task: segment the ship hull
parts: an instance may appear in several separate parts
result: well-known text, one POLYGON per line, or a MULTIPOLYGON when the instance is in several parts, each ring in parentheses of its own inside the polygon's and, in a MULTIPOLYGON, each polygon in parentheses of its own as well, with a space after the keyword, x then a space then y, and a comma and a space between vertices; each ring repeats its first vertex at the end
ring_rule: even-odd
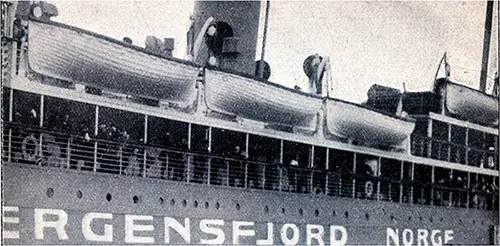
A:
POLYGON ((149 53, 140 47, 128 46, 118 41, 83 30, 59 24, 53 24, 31 21, 29 25, 30 30, 29 49, 29 65, 32 70, 40 74, 54 78, 118 92, 182 104, 192 104, 196 98, 196 90, 195 85, 200 69, 188 63, 170 59, 149 53))
POLYGON ((14 239, 4 238, 4 244, 122 244, 126 243, 143 244, 187 244, 199 244, 215 238, 215 235, 223 235, 223 239, 219 238, 221 244, 236 244, 255 245, 258 239, 276 245, 283 245, 288 239, 304 246, 308 241, 315 246, 320 239, 327 245, 332 245, 334 241, 342 242, 345 238, 345 245, 399 245, 403 245, 403 234, 412 235, 412 246, 417 244, 417 233, 425 231, 428 244, 446 240, 451 244, 490 244, 490 228, 497 223, 498 213, 490 211, 437 207, 344 198, 308 194, 300 195, 283 192, 240 189, 174 182, 164 180, 103 174, 64 169, 33 166, 22 166, 6 162, 3 167, 4 179, 4 215, 4 235, 19 235, 14 239), (221 230, 208 232, 204 225, 221 230), (282 235, 283 230, 287 231, 287 239, 282 235), (318 228, 322 228, 323 233, 316 234, 318 228), (173 226, 177 221, 183 228, 173 226), (329 238, 332 230, 336 236, 329 238), (188 233, 180 234, 173 229, 188 233), (105 227, 113 229, 106 232, 105 227))

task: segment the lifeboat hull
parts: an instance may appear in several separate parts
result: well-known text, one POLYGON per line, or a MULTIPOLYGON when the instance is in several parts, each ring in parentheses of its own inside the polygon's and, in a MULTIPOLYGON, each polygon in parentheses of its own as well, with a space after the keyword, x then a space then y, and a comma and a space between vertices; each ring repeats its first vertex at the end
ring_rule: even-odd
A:
POLYGON ((436 90, 442 94, 444 99, 444 102, 447 112, 459 117, 465 120, 485 125, 498 125, 498 98, 484 93, 480 91, 461 85, 457 84, 445 79, 440 79, 436 81, 436 90))
POLYGON ((206 103, 210 110, 253 120, 269 123, 304 128, 302 129, 314 130, 317 126, 318 115, 322 108, 322 98, 294 91, 290 89, 268 82, 259 81, 239 75, 206 69, 205 82, 206 103))
POLYGON ((326 130, 329 135, 346 139, 359 141, 365 143, 389 146, 399 147, 403 145, 405 140, 409 138, 415 126, 415 121, 411 119, 402 118, 381 113, 356 104, 334 99, 328 99, 326 103, 326 130))
POLYGON ((149 98, 169 101, 177 103, 192 103, 196 98, 196 91, 195 86, 200 68, 187 63, 170 59, 149 53, 141 48, 133 46, 128 46, 118 41, 86 31, 56 23, 45 23, 32 21, 28 24, 30 29, 29 44, 29 65, 32 70, 40 74, 58 79, 79 83, 98 88, 103 88, 112 91, 149 98))

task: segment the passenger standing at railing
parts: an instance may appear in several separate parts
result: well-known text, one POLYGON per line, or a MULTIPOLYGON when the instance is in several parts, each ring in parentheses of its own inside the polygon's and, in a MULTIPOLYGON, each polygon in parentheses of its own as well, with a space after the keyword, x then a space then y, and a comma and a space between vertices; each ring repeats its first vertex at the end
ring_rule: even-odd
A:
POLYGON ((231 162, 228 164, 232 166, 229 167, 230 173, 230 185, 234 186, 241 187, 243 186, 245 171, 244 165, 242 161, 237 161, 240 160, 246 160, 248 156, 247 156, 246 152, 242 151, 240 147, 241 146, 236 145, 233 150, 233 152, 228 156, 234 160, 229 161, 231 162))
POLYGON ((138 159, 139 150, 136 148, 134 148, 133 152, 128 158, 128 164, 124 171, 125 175, 136 176, 140 176, 140 165, 138 159))

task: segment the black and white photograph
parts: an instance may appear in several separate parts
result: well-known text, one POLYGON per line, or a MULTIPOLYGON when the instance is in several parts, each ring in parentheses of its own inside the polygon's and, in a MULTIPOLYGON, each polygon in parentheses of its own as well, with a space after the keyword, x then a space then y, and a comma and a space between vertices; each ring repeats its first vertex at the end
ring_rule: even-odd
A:
POLYGON ((382 245, 391 246, 500 245, 499 214, 499 1, 294 1, 276 0, 230 1, 174 0, 90 0, 1 1, 1 245, 382 245))

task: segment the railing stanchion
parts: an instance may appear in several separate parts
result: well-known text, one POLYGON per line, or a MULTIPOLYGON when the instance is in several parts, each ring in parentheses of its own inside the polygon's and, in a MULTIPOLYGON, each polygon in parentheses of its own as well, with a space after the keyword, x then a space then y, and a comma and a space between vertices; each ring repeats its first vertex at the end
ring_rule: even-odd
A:
POLYGON ((12 150, 12 129, 9 129, 8 144, 8 155, 7 159, 8 157, 8 162, 11 162, 12 150))
POLYGON ((39 150, 38 154, 39 153, 37 157, 35 157, 39 159, 35 160, 39 163, 36 163, 40 166, 41 166, 43 161, 42 162, 43 158, 43 134, 40 134, 39 144, 38 148, 39 146, 39 150))
POLYGON ((70 150, 71 144, 71 139, 73 138, 69 137, 67 142, 66 157, 66 166, 69 170, 70 166, 70 162, 71 148, 70 150))
POLYGON ((124 147, 120 146, 118 155, 119 157, 119 173, 121 176, 123 169, 123 148, 124 147))
POLYGON ((248 164, 249 163, 245 162, 244 181, 244 188, 248 188, 248 184, 247 186, 248 180, 248 164))
POLYGON ((187 183, 190 183, 191 181, 191 175, 193 175, 191 171, 192 165, 191 161, 192 159, 190 154, 188 153, 183 154, 186 155, 186 179, 187 183))
POLYGON ((381 180, 377 181, 377 201, 380 201, 380 190, 381 182, 380 181, 381 180))
POLYGON ((230 175, 229 168, 230 168, 229 166, 229 162, 227 161, 225 161, 226 173, 226 186, 229 186, 230 182, 230 175))
POLYGON ((309 176, 309 180, 308 185, 310 187, 306 187, 306 190, 310 191, 308 192, 310 193, 314 193, 313 188, 313 180, 314 170, 311 169, 310 172, 309 176))
POLYGON ((94 158, 93 162, 94 160, 93 167, 93 172, 96 172, 97 170, 98 163, 97 161, 97 157, 98 145, 97 141, 94 141, 94 158))
POLYGON ((266 169, 267 165, 262 165, 263 168, 262 169, 261 182, 262 180, 262 189, 265 189, 266 181, 266 169))
POLYGON ((145 148, 143 148, 143 162, 142 162, 143 164, 142 177, 146 177, 147 162, 147 158, 146 154, 147 152, 145 148))
POLYGON ((283 184, 283 168, 279 168, 279 172, 278 183, 279 181, 278 185, 279 183, 278 190, 281 191, 282 191, 283 187, 282 188, 283 184))
POLYGON ((329 193, 329 172, 325 172, 325 195, 328 195, 329 193))
POLYGON ((207 184, 210 185, 211 183, 211 159, 209 156, 207 159, 207 184))

